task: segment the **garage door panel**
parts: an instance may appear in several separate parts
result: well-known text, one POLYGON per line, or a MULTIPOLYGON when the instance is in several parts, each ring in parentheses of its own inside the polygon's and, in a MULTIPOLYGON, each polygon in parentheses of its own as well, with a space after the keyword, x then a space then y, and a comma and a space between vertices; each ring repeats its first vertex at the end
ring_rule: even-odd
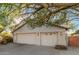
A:
POLYGON ((48 46, 52 45, 52 38, 48 35, 42 34, 41 37, 41 45, 45 45, 48 46))
POLYGON ((51 33, 53 34, 47 33, 49 34, 41 33, 41 45, 46 46, 55 46, 56 45, 56 41, 57 37, 56 34, 51 33))
POLYGON ((35 42, 35 45, 40 45, 40 38, 37 34, 34 42, 35 42))
POLYGON ((37 38, 36 35, 37 34, 30 33, 26 34, 28 33, 24 34, 17 34, 17 43, 21 43, 30 44, 39 44, 39 40, 37 39, 35 38, 37 38))

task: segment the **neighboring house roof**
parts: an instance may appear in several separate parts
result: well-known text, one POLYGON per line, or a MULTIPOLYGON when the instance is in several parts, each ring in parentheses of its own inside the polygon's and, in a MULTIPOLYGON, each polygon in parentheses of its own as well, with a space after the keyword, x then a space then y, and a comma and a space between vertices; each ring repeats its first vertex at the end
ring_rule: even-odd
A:
POLYGON ((71 36, 79 36, 79 34, 74 34, 71 36))
POLYGON ((79 36, 79 30, 76 31, 76 32, 71 35, 77 35, 78 34, 79 36))
POLYGON ((79 34, 79 30, 78 30, 73 34, 79 34))

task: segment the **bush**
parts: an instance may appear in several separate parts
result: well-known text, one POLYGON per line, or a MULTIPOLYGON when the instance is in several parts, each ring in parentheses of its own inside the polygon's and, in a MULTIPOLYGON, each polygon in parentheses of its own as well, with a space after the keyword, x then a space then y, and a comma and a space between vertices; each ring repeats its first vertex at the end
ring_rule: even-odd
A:
POLYGON ((1 35, 3 37, 2 44, 5 44, 13 41, 13 36, 11 32, 2 32, 1 35))
POLYGON ((55 49, 63 50, 67 50, 67 47, 63 45, 57 45, 56 44, 55 49))
POLYGON ((4 37, 0 36, 0 44, 2 42, 3 38, 4 37))
POLYGON ((0 24, 0 32, 2 32, 4 27, 0 24))

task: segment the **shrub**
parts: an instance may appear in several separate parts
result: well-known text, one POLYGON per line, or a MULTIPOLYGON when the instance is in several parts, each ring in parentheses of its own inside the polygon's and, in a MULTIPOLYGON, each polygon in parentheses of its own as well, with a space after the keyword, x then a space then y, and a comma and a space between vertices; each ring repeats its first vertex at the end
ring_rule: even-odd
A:
POLYGON ((1 35, 3 37, 2 44, 5 44, 13 41, 13 36, 11 32, 2 32, 1 35))
POLYGON ((0 32, 2 32, 4 27, 0 24, 0 32))
POLYGON ((56 44, 55 49, 63 50, 67 50, 67 47, 63 45, 57 45, 56 44))

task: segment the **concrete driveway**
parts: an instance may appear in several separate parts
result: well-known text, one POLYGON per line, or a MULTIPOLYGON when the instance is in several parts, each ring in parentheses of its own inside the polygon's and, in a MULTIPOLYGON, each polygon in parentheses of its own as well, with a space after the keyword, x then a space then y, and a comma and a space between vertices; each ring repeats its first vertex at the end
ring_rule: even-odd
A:
POLYGON ((68 50, 57 50, 52 47, 40 46, 27 45, 21 44, 16 44, 10 43, 6 45, 0 45, 0 55, 78 55, 79 53, 79 48, 69 47, 68 50))

